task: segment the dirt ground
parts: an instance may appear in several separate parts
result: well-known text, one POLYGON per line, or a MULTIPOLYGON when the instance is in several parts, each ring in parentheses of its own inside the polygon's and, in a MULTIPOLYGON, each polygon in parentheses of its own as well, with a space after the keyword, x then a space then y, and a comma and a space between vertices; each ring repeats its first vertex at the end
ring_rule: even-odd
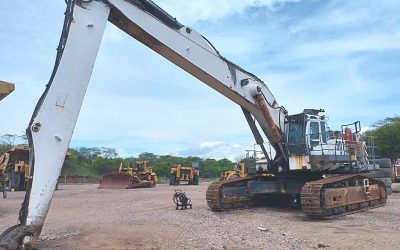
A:
MULTIPOLYGON (((177 186, 159 185, 155 188, 149 189, 121 190, 99 190, 96 185, 62 185, 55 195, 40 240, 36 246, 40 249, 314 249, 318 248, 339 249, 400 249, 400 192, 391 195, 385 207, 326 221, 313 221, 304 216, 300 210, 283 207, 267 207, 218 213, 210 211, 205 200, 205 194, 208 183, 203 183, 198 186, 180 186, 192 200, 193 210, 176 211, 172 201, 172 195, 177 186), (267 229, 262 231, 259 227, 267 229)), ((4 231, 9 226, 15 224, 19 208, 24 196, 23 192, 9 193, 9 199, 0 200, 0 232, 4 231)), ((395 187, 400 191, 400 186, 395 187)))

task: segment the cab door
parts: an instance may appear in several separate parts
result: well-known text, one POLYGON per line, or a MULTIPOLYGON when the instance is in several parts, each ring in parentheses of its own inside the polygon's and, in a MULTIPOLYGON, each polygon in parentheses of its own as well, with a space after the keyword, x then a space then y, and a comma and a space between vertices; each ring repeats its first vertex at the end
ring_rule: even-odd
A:
MULTIPOLYGON (((320 121, 318 120, 309 120, 307 123, 307 144, 310 151, 320 151, 321 141, 321 134, 320 121)), ((313 153, 317 154, 319 153, 315 152, 313 153)))

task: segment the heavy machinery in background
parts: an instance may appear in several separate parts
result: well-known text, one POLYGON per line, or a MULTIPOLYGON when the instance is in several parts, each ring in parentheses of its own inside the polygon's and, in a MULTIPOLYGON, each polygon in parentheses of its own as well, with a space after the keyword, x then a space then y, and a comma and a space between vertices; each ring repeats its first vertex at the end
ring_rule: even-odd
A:
POLYGON ((393 182, 400 182, 400 157, 398 157, 393 165, 393 182))
MULTIPOLYGON (((254 149, 246 150, 246 155, 245 159, 243 159, 246 163, 241 162, 236 164, 233 170, 224 171, 220 173, 221 176, 219 180, 221 181, 230 180, 246 177, 252 175, 258 174, 265 175, 271 175, 264 172, 264 168, 268 167, 268 162, 265 155, 262 151, 256 149, 256 145, 254 145, 254 149)), ((271 148, 269 143, 264 143, 264 149, 270 149, 267 151, 268 155, 271 155, 271 148)))
POLYGON ((220 181, 231 180, 238 179, 244 177, 245 177, 248 175, 248 171, 246 171, 246 168, 244 163, 239 163, 235 165, 234 170, 229 170, 221 172, 221 176, 220 181))
POLYGON ((29 145, 18 145, 2 154, 0 157, 0 173, 3 177, 3 189, 5 188, 10 191, 25 191, 30 177, 29 152, 29 145))
POLYGON ((301 205, 304 213, 311 218, 326 219, 366 210, 385 205, 387 198, 384 182, 361 174, 376 168, 373 152, 368 152, 368 145, 360 140, 360 122, 343 126, 341 130, 343 137, 338 137, 327 125, 326 118, 321 109, 306 109, 299 114, 289 115, 285 108, 279 105, 266 84, 256 76, 223 57, 210 41, 192 28, 182 24, 150 0, 66 0, 67 7, 63 29, 58 47, 55 66, 49 82, 34 111, 27 130, 27 134, 32 151, 30 155, 31 175, 25 198, 19 214, 18 224, 5 231, 0 237, 0 245, 13 249, 24 247, 32 247, 41 233, 50 205, 54 191, 82 104, 106 25, 108 20, 124 32, 150 48, 240 106, 257 143, 261 147, 268 163, 264 171, 270 176, 258 175, 212 183, 207 190, 206 199, 209 206, 213 211, 218 211, 251 205, 260 198, 264 198, 270 195, 290 196, 301 205), (274 150, 274 154, 268 155, 263 145, 264 139, 261 133, 267 138, 274 150))
POLYGON ((130 163, 129 167, 124 167, 121 162, 118 172, 113 172, 104 176, 101 181, 99 188, 102 189, 123 189, 146 188, 151 188, 156 186, 157 179, 157 175, 153 172, 151 167, 149 167, 149 161, 134 161, 130 163))
MULTIPOLYGON (((1 182, 0 190, 3 191, 3 197, 6 198, 6 191, 25 191, 28 185, 31 173, 30 172, 29 157, 29 153, 30 149, 29 145, 21 144, 23 145, 18 145, 5 152, 4 154, 0 155, 0 184, 1 182)), ((65 158, 67 159, 71 157, 71 153, 67 151, 65 158)), ((55 188, 58 189, 58 187, 55 188)))
POLYGON ((15 85, 11 83, 3 81, 0 80, 0 101, 10 94, 15 90, 15 85))
POLYGON ((375 163, 378 167, 374 170, 370 171, 366 174, 366 176, 374 178, 384 182, 387 194, 389 195, 392 194, 392 185, 393 167, 391 159, 385 158, 381 159, 375 159, 375 163))
POLYGON ((170 169, 170 185, 180 185, 185 183, 189 185, 197 185, 199 184, 200 174, 200 170, 197 168, 190 166, 183 166, 179 164, 173 164, 170 169))
MULTIPOLYGON (((4 199, 5 197, 6 199, 8 189, 9 177, 6 173, 4 169, 1 166, 0 169, 0 191, 2 194, 4 199)), ((0 81, 0 101, 2 100, 11 93, 15 90, 15 85, 11 83, 3 81, 0 81)))

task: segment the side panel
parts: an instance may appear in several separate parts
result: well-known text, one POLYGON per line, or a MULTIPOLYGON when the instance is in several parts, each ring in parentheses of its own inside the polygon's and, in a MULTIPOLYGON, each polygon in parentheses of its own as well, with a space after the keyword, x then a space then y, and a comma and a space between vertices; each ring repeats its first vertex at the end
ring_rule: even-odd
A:
POLYGON ((26 225, 34 225, 40 231, 49 208, 56 184, 73 132, 94 65, 109 13, 109 7, 102 2, 94 1, 82 6, 75 5, 72 22, 70 28, 68 37, 61 60, 50 87, 32 123, 31 130, 34 152, 34 170, 31 189, 28 207, 26 221, 26 225))
POLYGON ((309 157, 305 155, 293 155, 289 157, 289 164, 290 170, 300 170, 311 169, 311 167, 309 163, 309 157))

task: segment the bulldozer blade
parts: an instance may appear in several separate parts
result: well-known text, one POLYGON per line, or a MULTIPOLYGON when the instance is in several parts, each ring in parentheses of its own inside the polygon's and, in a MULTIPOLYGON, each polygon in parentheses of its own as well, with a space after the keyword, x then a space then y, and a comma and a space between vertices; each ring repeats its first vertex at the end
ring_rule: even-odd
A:
POLYGON ((131 188, 151 188, 155 187, 156 184, 148 181, 143 181, 136 183, 132 184, 131 188))
POLYGON ((105 175, 101 181, 100 184, 99 189, 127 189, 132 188, 132 185, 134 181, 134 177, 131 175, 127 173, 110 173, 112 174, 105 175))

